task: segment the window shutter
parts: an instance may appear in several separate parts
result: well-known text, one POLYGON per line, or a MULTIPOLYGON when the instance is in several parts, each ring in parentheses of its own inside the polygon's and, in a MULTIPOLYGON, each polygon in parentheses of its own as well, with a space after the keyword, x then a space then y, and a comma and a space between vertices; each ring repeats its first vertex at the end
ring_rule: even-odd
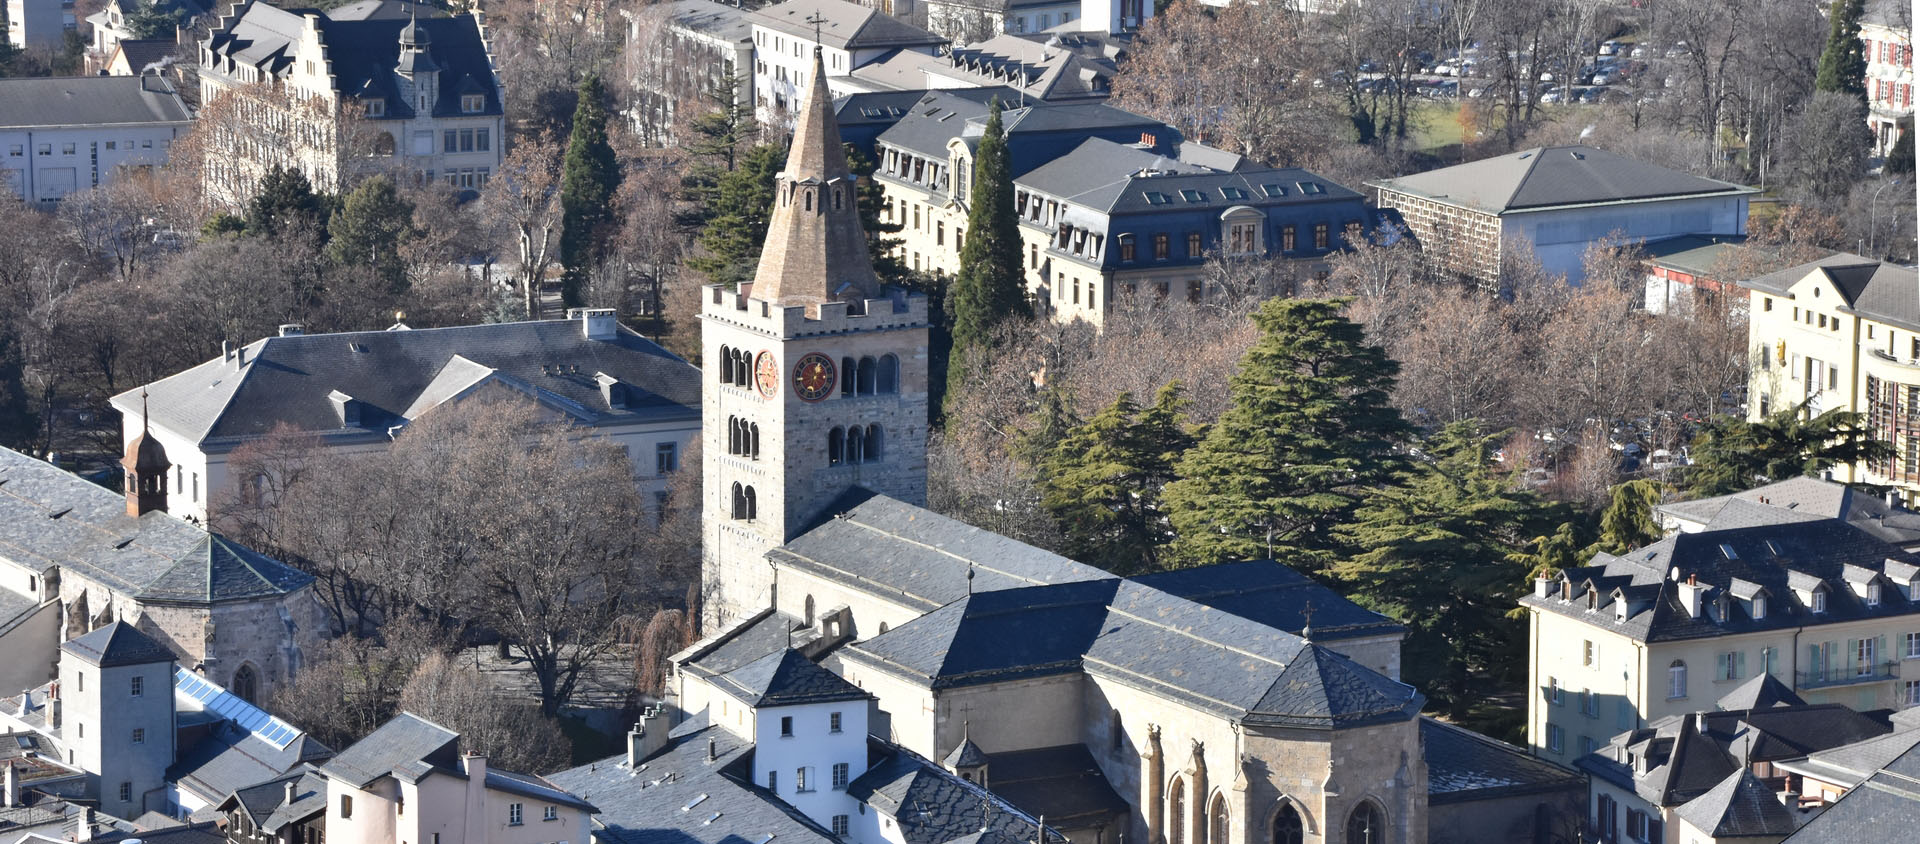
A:
POLYGON ((1736 660, 1734 677, 1737 678, 1746 676, 1745 659, 1745 651, 1735 653, 1736 660))

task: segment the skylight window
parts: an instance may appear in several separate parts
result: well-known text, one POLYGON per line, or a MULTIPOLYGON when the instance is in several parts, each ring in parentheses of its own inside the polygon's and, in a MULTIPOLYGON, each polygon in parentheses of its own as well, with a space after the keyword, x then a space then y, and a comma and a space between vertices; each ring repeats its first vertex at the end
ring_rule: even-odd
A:
POLYGON ((1150 205, 1164 205, 1170 203, 1170 198, 1161 192, 1149 191, 1145 193, 1146 199, 1150 205))
POLYGON ((1228 186, 1221 187, 1221 192, 1224 198, 1231 201, 1243 200, 1247 199, 1247 193, 1242 189, 1238 187, 1228 186))
POLYGON ((1301 193, 1309 195, 1322 194, 1325 192, 1323 187, 1319 184, 1314 182, 1298 182, 1297 185, 1301 193))
POLYGON ((1287 192, 1285 187, 1277 184, 1262 184, 1262 190, 1265 195, 1271 198, 1277 198, 1286 196, 1287 192))
POLYGON ((708 798, 708 794, 702 793, 692 799, 682 807, 682 811, 689 811, 703 802, 708 798))
POLYGON ((1735 560, 1739 559, 1738 555, 1735 550, 1730 544, 1719 544, 1719 549, 1725 558, 1729 560, 1735 560))
POLYGON ((1189 202, 1205 202, 1204 195, 1197 190, 1187 189, 1182 189, 1180 192, 1183 198, 1189 202))

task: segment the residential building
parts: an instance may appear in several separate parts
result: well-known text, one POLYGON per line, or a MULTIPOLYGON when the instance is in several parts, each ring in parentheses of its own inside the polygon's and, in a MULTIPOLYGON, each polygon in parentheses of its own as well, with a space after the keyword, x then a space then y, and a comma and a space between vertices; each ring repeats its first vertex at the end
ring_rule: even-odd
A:
POLYGON ((674 145, 680 140, 676 133, 689 118, 722 107, 730 96, 733 105, 745 112, 753 107, 754 37, 748 9, 711 0, 674 0, 620 12, 628 21, 627 56, 633 97, 627 105, 629 116, 642 139, 656 146, 674 145), (694 109, 689 117, 681 116, 684 109, 694 109))
MULTIPOLYGON (((1348 227, 1373 228, 1375 217, 1358 194, 1305 170, 1254 168, 1235 155, 1179 140, 1176 132, 1157 121, 1102 104, 1037 104, 1003 112, 1022 236, 1026 282, 1037 311, 1058 320, 1081 319, 1100 326, 1115 304, 1131 296, 1178 297, 1193 301, 1226 296, 1271 296, 1285 281, 1324 274, 1326 257, 1344 248, 1348 227), (1257 258, 1284 258, 1264 289, 1239 291, 1208 287, 1207 262, 1257 258)), ((911 268, 925 269, 957 267, 968 221, 972 159, 988 108, 973 100, 938 91, 929 95, 876 140, 879 167, 874 177, 886 193, 881 219, 904 226, 897 249, 911 268)))
POLYGON ((165 773, 167 785, 165 814, 183 818, 217 809, 236 793, 265 782, 281 782, 333 757, 333 750, 298 728, 266 713, 256 705, 195 673, 176 670, 173 683, 177 723, 176 753, 165 773))
POLYGON ((1726 842, 1776 843, 1806 824, 1813 815, 1804 809, 1784 762, 1886 736, 1892 727, 1885 719, 1835 704, 1807 704, 1770 675, 1756 675, 1710 709, 1668 716, 1641 728, 1623 732, 1575 762, 1589 777, 1588 831, 1601 841, 1650 842, 1678 841, 1699 844, 1726 842))
POLYGON ((478 191, 501 165, 505 135, 503 96, 481 15, 408 19, 340 20, 312 10, 288 11, 257 0, 249 0, 219 19, 199 48, 202 119, 242 120, 245 133, 216 134, 208 155, 207 189, 218 198, 236 204, 249 199, 258 180, 274 165, 302 170, 320 191, 340 188, 343 168, 394 169, 465 191, 478 191), (231 116, 209 110, 225 95, 241 95, 231 116))
POLYGON ((1920 677, 1903 678, 1905 662, 1920 657, 1920 557, 1839 519, 1768 518, 1770 507, 1741 507, 1751 517, 1738 526, 1676 533, 1621 555, 1599 553, 1586 565, 1536 580, 1535 591, 1521 600, 1529 615, 1529 674, 1528 736, 1536 754, 1568 764, 1618 733, 1699 709, 1751 678, 1769 674, 1811 703, 1841 703, 1861 712, 1920 702, 1920 677))
POLYGON ((177 43, 171 39, 120 39, 105 54, 100 67, 106 75, 119 76, 136 76, 150 74, 168 76, 165 72, 177 59, 177 43))
POLYGON ((1002 100, 1009 105, 1031 101, 1060 102, 1105 100, 1111 93, 1111 83, 1131 44, 1131 35, 1113 36, 1102 33, 1061 32, 1032 35, 1002 34, 967 46, 955 46, 934 57, 904 52, 854 70, 852 84, 864 83, 870 90, 946 90, 1009 86, 1011 95, 1002 100))
POLYGON ((1581 257, 1590 245, 1618 237, 1646 244, 1687 235, 1729 236, 1746 234, 1748 199, 1757 189, 1695 176, 1590 147, 1577 145, 1535 148, 1432 171, 1371 182, 1377 207, 1396 209, 1424 250, 1455 272, 1491 284, 1496 278, 1513 241, 1526 241, 1545 269, 1578 284, 1584 276, 1581 257))
POLYGON ((386 844, 439 841, 472 844, 541 844, 559 840, 583 842, 590 841, 590 818, 598 809, 541 777, 491 768, 484 755, 462 752, 459 734, 405 711, 318 768, 325 781, 325 832, 328 840, 386 844))
POLYGON ((1141 0, 921 0, 926 9, 927 26, 930 30, 957 43, 980 42, 1002 33, 1021 34, 1086 31, 1091 32, 1130 33, 1143 25, 1155 15, 1155 4, 1141 0))
MULTIPOLYGON (((844 142, 854 147, 869 161, 880 161, 876 143, 879 136, 911 114, 914 107, 933 92, 925 90, 886 90, 852 94, 836 98, 834 106, 836 118, 844 142)), ((975 101, 983 107, 997 97, 1004 103, 1017 101, 1018 93, 1005 85, 992 87, 949 89, 939 92, 940 97, 957 97, 975 101)))
POLYGON ((1839 481, 1895 486, 1910 503, 1920 490, 1920 280, 1914 269, 1841 252, 1824 259, 1739 282, 1749 291, 1749 349, 1754 365, 1749 397, 1749 418, 1756 419, 1782 409, 1804 406, 1807 416, 1837 409, 1866 414, 1872 436, 1894 446, 1895 457, 1865 465, 1835 466, 1832 471, 1839 481))
POLYGON ((320 844, 325 838, 327 810, 330 804, 326 777, 311 765, 303 765, 292 773, 233 791, 216 809, 225 816, 228 841, 232 844, 320 844))
POLYGON ((161 489, 170 468, 167 453, 151 433, 137 430, 122 463, 128 494, 121 494, 27 455, 0 448, 0 646, 11 658, 0 662, 0 694, 38 687, 51 680, 61 643, 124 619, 165 645, 181 665, 234 689, 250 700, 262 700, 286 683, 326 633, 323 610, 315 598, 312 577, 167 513, 161 489))
POLYGON ((1920 796, 1911 785, 1920 778, 1920 744, 1914 744, 1875 770, 1857 787, 1852 789, 1796 833, 1785 840, 1785 844, 1852 844, 1863 841, 1898 840, 1920 825, 1920 796))
POLYGON ((1909 708, 1895 712, 1891 717, 1892 731, 1839 746, 1815 751, 1802 757, 1775 762, 1773 766, 1787 777, 1789 791, 1801 806, 1829 806, 1874 777, 1877 771, 1894 762, 1920 742, 1920 709, 1909 708))
POLYGON ((749 14, 754 48, 753 85, 756 116, 763 125, 783 129, 792 125, 792 113, 810 87, 814 53, 821 54, 829 91, 850 94, 860 89, 847 82, 853 70, 904 52, 933 56, 947 40, 875 9, 840 0, 789 0, 749 14))
POLYGON ((1868 122, 1873 134, 1873 155, 1885 156, 1891 149, 1901 133, 1912 130, 1914 113, 1914 85, 1911 5, 1903 0, 1871 0, 1859 27, 1867 65, 1865 81, 1869 107, 1868 122))
POLYGON ((162 491, 168 512, 204 521, 234 485, 226 464, 235 449, 282 426, 318 437, 324 446, 352 452, 383 452, 395 434, 419 416, 477 393, 526 399, 555 412, 559 418, 625 446, 643 491, 661 494, 699 426, 699 373, 694 367, 619 323, 612 310, 576 309, 569 319, 411 330, 400 324, 390 330, 310 335, 289 324, 279 334, 228 350, 222 357, 112 398, 129 439, 146 430, 166 450, 172 467, 162 491))
MULTIPOLYGON (((925 510, 926 304, 920 294, 882 288, 871 272, 821 61, 817 57, 788 162, 777 178, 770 234, 753 282, 703 291, 703 347, 715 385, 707 387, 704 510, 705 639, 671 658, 672 746, 652 756, 655 728, 643 725, 637 752, 560 778, 595 801, 628 801, 601 840, 615 840, 634 824, 668 824, 701 841, 725 832, 693 828, 740 813, 756 836, 778 809, 807 817, 809 829, 847 840, 945 844, 949 827, 916 832, 915 817, 977 825, 990 798, 929 771, 929 759, 1080 843, 1125 840, 1184 842, 1349 841, 1414 844, 1431 840, 1434 794, 1443 793, 1449 830, 1479 812, 1522 840, 1546 832, 1578 783, 1550 764, 1519 763, 1518 749, 1433 734, 1418 713, 1425 698, 1399 680, 1401 627, 1272 561, 1243 561, 1127 579, 925 510), (726 768, 765 796, 702 807, 722 786, 684 791, 684 818, 630 784, 656 760, 663 784, 692 765, 726 768), (850 737, 832 732, 837 711, 843 734, 864 720, 875 741, 863 776, 850 737), (868 792, 874 769, 890 756, 899 767, 868 792), (801 792, 804 785, 848 783, 847 794, 801 792), (941 782, 919 805, 912 789, 941 782)), ((1104 106, 1057 106, 1076 115, 1104 106)))
POLYGON ((1920 551, 1920 515, 1900 505, 1898 496, 1878 497, 1837 481, 1800 476, 1728 495, 1660 504, 1655 509, 1654 517, 1663 531, 1700 532, 1745 526, 1836 519, 1906 551, 1920 551))
POLYGON ((190 128, 194 117, 169 81, 156 76, 0 78, 0 182, 16 196, 48 208, 71 193, 110 183, 126 172, 165 164, 172 143, 190 128))
POLYGON ((9 28, 8 36, 14 47, 54 52, 63 49, 67 32, 77 30, 77 24, 74 0, 7 0, 6 18, 9 28))
POLYGON ((109 56, 123 40, 148 39, 173 44, 176 40, 174 30, 163 33, 136 33, 130 27, 130 18, 137 14, 156 14, 173 18, 178 26, 187 27, 209 12, 210 6, 198 0, 108 0, 95 12, 85 18, 91 32, 90 53, 102 57, 109 56))

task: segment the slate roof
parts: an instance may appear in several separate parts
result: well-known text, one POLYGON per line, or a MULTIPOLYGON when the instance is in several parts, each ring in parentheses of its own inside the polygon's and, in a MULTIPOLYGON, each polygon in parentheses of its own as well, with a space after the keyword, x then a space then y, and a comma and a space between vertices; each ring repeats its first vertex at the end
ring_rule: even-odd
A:
POLYGON ((102 627, 64 642, 61 646, 62 653, 71 654, 101 668, 105 668, 175 661, 175 655, 165 646, 126 622, 114 621, 102 627))
POLYGON ((276 833, 287 824, 298 822, 325 811, 328 801, 328 780, 310 765, 301 765, 291 773, 233 791, 215 807, 224 813, 237 807, 245 810, 259 829, 269 833, 276 833), (294 784, 294 801, 287 801, 286 783, 294 784))
POLYGON ((1661 718, 1646 727, 1618 734, 1605 746, 1575 761, 1576 767, 1620 787, 1630 789, 1655 806, 1676 807, 1708 793, 1742 768, 1758 762, 1781 762, 1887 734, 1892 726, 1882 717, 1863 715, 1837 703, 1750 710, 1694 713, 1661 718), (1646 773, 1636 773, 1636 764, 1645 765, 1646 773))
POLYGON ((177 42, 169 38, 158 38, 154 39, 121 39, 115 49, 122 56, 127 67, 135 74, 141 74, 148 68, 162 63, 176 54, 177 42))
POLYGON ((16 77, 0 79, 0 129, 25 129, 64 126, 118 127, 158 124, 189 124, 193 115, 168 81, 158 76, 89 76, 40 78, 16 77))
POLYGON ((1849 788, 1856 786, 1890 763, 1920 744, 1920 729, 1906 728, 1884 735, 1812 753, 1803 758, 1775 763, 1782 769, 1849 788))
POLYGON ((1128 812, 1129 803, 1114 790, 1086 746, 1079 743, 1059 746, 991 754, 984 760, 988 765, 988 785, 991 791, 1015 805, 1031 816, 1045 818, 1050 826, 1066 829, 1106 826, 1107 821, 1128 812))
POLYGON ((249 786, 269 780, 282 780, 290 774, 323 763, 333 755, 332 750, 322 743, 303 733, 282 748, 254 733, 229 721, 212 725, 207 736, 191 746, 182 747, 166 774, 166 779, 212 803, 249 786))
POLYGON ((946 768, 972 768, 987 764, 989 760, 988 754, 968 736, 941 761, 946 768))
POLYGON ((1677 814, 1693 826, 1717 840, 1747 837, 1780 836, 1792 833, 1800 824, 1800 815, 1788 807, 1747 768, 1742 767, 1713 788, 1677 809, 1677 814))
POLYGON ((1130 578, 1134 583, 1193 601, 1278 630, 1298 632, 1307 626, 1307 607, 1312 606, 1312 638, 1316 641, 1330 641, 1404 633, 1405 628, 1392 619, 1358 606, 1292 568, 1269 559, 1172 570, 1130 578))
MULTIPOLYGON (((911 113, 879 136, 879 142, 942 160, 946 158, 948 141, 961 137, 976 139, 984 132, 991 99, 945 91, 932 91, 911 109, 911 113)), ((1102 103, 1100 102, 1029 102, 1025 107, 1003 109, 1002 123, 1010 145, 1019 145, 1023 136, 1052 133, 1089 132, 1135 128, 1160 135, 1171 131, 1160 121, 1102 103)), ((1033 168, 1013 172, 1017 180, 1033 168)), ((1024 160, 1016 154, 1016 162, 1024 160)))
POLYGON ((1920 745, 1906 751, 1877 771, 1859 786, 1851 790, 1793 835, 1782 844, 1857 844, 1861 842, 1887 842, 1909 840, 1920 825, 1920 745))
POLYGON ((1757 189, 1700 177, 1582 145, 1534 148, 1431 171, 1372 182, 1368 184, 1498 215, 1568 206, 1756 193, 1757 189))
POLYGON ((1741 683, 1717 701, 1715 706, 1723 711, 1733 711, 1759 709, 1781 706, 1804 706, 1808 703, 1785 684, 1769 673, 1763 671, 1754 677, 1741 683))
POLYGON ((1754 248, 1746 245, 1747 235, 1685 235, 1646 243, 1640 247, 1650 264, 1700 277, 1712 278, 1722 267, 1722 257, 1754 248))
POLYGON ((665 18, 671 26, 736 43, 749 43, 752 38, 750 11, 744 8, 708 0, 670 0, 639 9, 638 14, 665 18))
MULTIPOLYGON (((385 114, 372 120, 407 120, 417 116, 413 101, 401 95, 400 80, 395 71, 400 61, 400 30, 416 22, 404 17, 351 20, 329 19, 325 13, 316 11, 335 93, 386 101, 385 114)), ((461 116, 462 93, 484 94, 484 109, 472 114, 497 115, 504 114, 487 47, 472 15, 418 19, 417 26, 430 37, 427 55, 439 71, 434 116, 461 116)), ((249 2, 235 14, 222 19, 204 45, 218 54, 279 77, 291 69, 293 45, 297 43, 305 24, 303 14, 314 10, 283 10, 263 2, 249 2)))
POLYGON ((925 612, 967 596, 969 562, 973 571, 972 592, 987 592, 1033 585, 1112 578, 1110 574, 1061 556, 888 497, 857 488, 826 506, 817 525, 768 553, 778 564, 806 570, 847 583, 925 612))
POLYGON ((310 585, 312 577, 194 525, 154 510, 138 517, 127 516, 125 497, 59 468, 10 449, 0 448, 0 556, 29 569, 42 570, 57 565, 143 601, 204 603, 254 599, 292 593, 310 585))
POLYGON ((1520 603, 1536 610, 1555 613, 1643 641, 1672 641, 1920 613, 1920 602, 1910 601, 1899 588, 1883 588, 1881 604, 1871 607, 1842 579, 1848 564, 1876 572, 1920 563, 1920 558, 1840 520, 1822 519, 1721 530, 1677 533, 1623 555, 1597 554, 1587 567, 1563 570, 1560 584, 1570 592, 1571 600, 1563 600, 1559 590, 1545 598, 1527 594, 1520 603), (1742 601, 1728 599, 1726 618, 1718 619, 1709 611, 1736 578, 1762 586, 1771 596, 1765 618, 1752 619, 1742 601), (1708 586, 1700 616, 1690 616, 1677 593, 1681 585, 1669 579, 1677 569, 1679 582, 1692 578, 1708 586), (1815 616, 1794 593, 1796 582, 1803 587, 1816 581, 1827 585, 1827 612, 1815 616), (1626 603, 1625 621, 1617 615, 1616 595, 1626 603), (1596 607, 1588 609, 1588 590, 1597 593, 1596 607))
POLYGON ((1533 756, 1526 750, 1448 723, 1422 716, 1420 725, 1428 776, 1429 805, 1489 800, 1508 796, 1555 791, 1579 791, 1584 789, 1585 779, 1582 775, 1533 756))
POLYGON ((868 693, 790 648, 784 648, 714 679, 718 687, 753 707, 779 706, 867 699, 871 697, 868 693))
POLYGON ((811 42, 816 32, 814 19, 819 19, 818 31, 821 43, 843 50, 862 50, 889 47, 930 46, 946 43, 946 39, 868 7, 838 0, 789 0, 751 13, 750 22, 811 42))
POLYGON ((458 734, 409 712, 402 712, 358 742, 342 751, 321 766, 322 773, 356 788, 363 788, 381 777, 390 776, 413 763, 459 771, 458 734))
POLYGON ((1913 267, 1885 263, 1852 253, 1840 252, 1815 261, 1740 281, 1741 286, 1782 296, 1790 296, 1793 287, 1810 275, 1820 272, 1842 296, 1843 304, 1840 310, 1915 331, 1920 331, 1920 271, 1913 267))
POLYGON ((1243 170, 1227 172, 1168 158, 1100 138, 1089 138, 1069 153, 1040 166, 1017 179, 1022 186, 1110 215, 1204 209, 1219 213, 1239 205, 1256 208, 1357 200, 1360 194, 1301 168, 1243 170))
POLYGON ((921 57, 917 64, 922 73, 979 85, 1016 85, 1024 89, 1027 96, 1049 101, 1061 101, 1105 98, 1110 92, 1110 83, 1117 70, 1117 61, 1097 46, 1090 49, 1064 49, 1059 39, 1045 40, 1035 36, 1002 33, 978 43, 954 47, 938 57, 921 57))
POLYGON ((153 424, 216 451, 265 434, 281 423, 343 443, 387 441, 389 429, 478 383, 497 383, 533 397, 583 425, 598 426, 652 419, 698 418, 701 385, 697 368, 623 326, 612 340, 587 340, 580 320, 550 320, 438 328, 269 337, 244 346, 241 360, 215 359, 112 399, 118 410, 138 417, 141 389, 148 390, 153 424), (345 426, 329 395, 338 391, 359 404, 360 425, 345 426), (616 377, 626 390, 623 407, 609 406, 595 373, 616 377))
POLYGON ((1862 492, 1842 483, 1802 475, 1729 495, 1664 504, 1656 508, 1663 514, 1712 529, 1743 527, 1831 518, 1842 520, 1889 543, 1904 546, 1920 543, 1920 513, 1889 505, 1883 498, 1862 492))
POLYGON ((593 838, 608 844, 736 844, 759 841, 769 835, 783 844, 839 844, 835 836, 751 781, 751 745, 725 729, 710 725, 703 710, 670 731, 668 747, 633 771, 622 754, 548 776, 549 781, 598 807, 593 838), (713 747, 715 759, 708 761, 708 746, 713 747))
MULTIPOLYGON (((849 783, 847 794, 894 819, 905 844, 943 844, 981 831, 1019 840, 1032 841, 1039 826, 1037 818, 1013 802, 952 774, 908 750, 870 738, 869 768, 849 783)), ((1064 844, 1065 838, 1049 828, 1047 844, 1064 844)), ((989 781, 996 779, 990 770, 989 781)))

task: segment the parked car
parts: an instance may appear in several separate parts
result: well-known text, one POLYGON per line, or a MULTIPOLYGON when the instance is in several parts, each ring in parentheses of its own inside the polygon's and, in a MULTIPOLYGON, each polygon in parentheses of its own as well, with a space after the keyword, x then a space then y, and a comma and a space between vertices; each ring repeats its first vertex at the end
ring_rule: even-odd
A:
POLYGON ((1545 92, 1541 95, 1539 101, 1543 104, 1550 104, 1563 102, 1564 97, 1563 92, 1558 89, 1545 92))
POLYGON ((1611 74, 1605 71, 1601 71, 1593 74, 1589 80, 1590 84, 1598 86, 1605 86, 1613 83, 1613 78, 1611 74))

